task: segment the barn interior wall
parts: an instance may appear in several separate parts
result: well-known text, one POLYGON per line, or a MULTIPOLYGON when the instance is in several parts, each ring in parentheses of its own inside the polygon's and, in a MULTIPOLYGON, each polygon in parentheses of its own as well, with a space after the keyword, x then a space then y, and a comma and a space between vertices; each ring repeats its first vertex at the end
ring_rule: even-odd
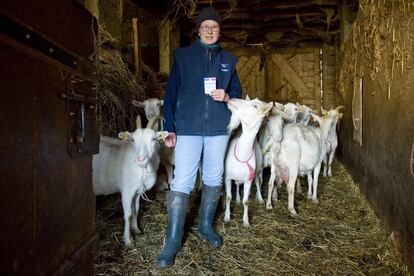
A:
POLYGON ((322 48, 322 62, 323 88, 322 86, 323 92, 323 96, 322 101, 324 109, 329 110, 336 107, 338 104, 338 92, 336 78, 336 47, 331 45, 324 44, 322 48))
POLYGON ((121 33, 122 34, 120 44, 124 56, 128 63, 134 64, 133 32, 133 18, 137 18, 138 36, 138 40, 140 51, 140 57, 143 63, 151 68, 156 73, 159 69, 159 45, 157 33, 159 24, 158 20, 154 20, 154 16, 152 15, 129 0, 125 0, 122 18, 121 33))
POLYGON ((341 123, 339 156, 359 184, 360 189, 367 198, 388 231, 397 251, 401 253, 410 271, 414 273, 414 210, 411 205, 414 194, 413 156, 414 118, 413 111, 414 95, 414 68, 406 64, 413 64, 413 49, 414 29, 411 17, 414 13, 414 5, 403 2, 387 2, 383 6, 371 1, 365 1, 362 5, 349 37, 342 46, 341 59, 340 86, 346 109, 341 123), (355 113, 353 97, 358 90, 361 77, 362 79, 362 119, 362 146, 353 139, 355 113))
MULTIPOLYGON (((321 47, 305 47, 301 48, 287 48, 271 54, 266 55, 265 61, 261 60, 260 51, 250 52, 245 49, 237 49, 232 51, 238 58, 237 70, 243 90, 243 94, 252 97, 257 97, 266 101, 277 101, 283 103, 291 102, 305 104, 319 111, 321 106, 321 71, 320 64, 321 58, 320 53, 321 47)), ((322 76, 324 85, 326 108, 336 106, 336 102, 338 98, 338 92, 335 79, 336 79, 335 63, 336 51, 334 47, 323 46, 327 49, 323 57, 325 65, 322 76)))

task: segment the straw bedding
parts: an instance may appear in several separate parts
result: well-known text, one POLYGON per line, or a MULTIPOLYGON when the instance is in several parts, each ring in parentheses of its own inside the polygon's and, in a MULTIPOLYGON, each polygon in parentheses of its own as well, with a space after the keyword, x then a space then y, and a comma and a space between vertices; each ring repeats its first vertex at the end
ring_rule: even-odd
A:
MULTIPOLYGON (((143 233, 135 236, 135 245, 131 248, 124 248, 122 241, 123 229, 123 219, 122 206, 119 194, 97 198, 97 231, 100 236, 99 247, 95 267, 97 275, 277 275, 405 275, 407 270, 396 252, 388 235, 383 231, 377 218, 342 165, 335 161, 333 168, 333 178, 320 178, 319 193, 319 205, 306 200, 306 195, 295 195, 295 203, 299 214, 293 218, 287 210, 287 196, 285 185, 280 191, 280 200, 274 206, 274 210, 268 210, 254 199, 255 191, 252 190, 249 211, 251 228, 242 227, 242 217, 243 207, 232 202, 232 221, 228 224, 223 223, 223 210, 219 208, 215 227, 224 238, 224 246, 219 250, 211 249, 197 237, 198 207, 200 193, 196 188, 192 194, 183 248, 177 256, 175 266, 164 270, 156 269, 155 258, 163 246, 167 220, 165 204, 165 193, 147 193, 152 202, 143 201, 138 219, 143 233)), ((267 190, 266 178, 261 191, 265 197, 267 190)))

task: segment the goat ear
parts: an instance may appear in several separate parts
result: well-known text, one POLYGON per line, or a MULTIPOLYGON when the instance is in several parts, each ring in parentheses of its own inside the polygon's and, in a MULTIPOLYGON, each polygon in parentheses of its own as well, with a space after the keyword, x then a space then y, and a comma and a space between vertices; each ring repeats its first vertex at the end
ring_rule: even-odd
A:
POLYGON ((248 96, 247 94, 245 99, 249 101, 250 101, 250 99, 249 94, 248 96))
POLYGON ((163 106, 164 102, 164 100, 160 100, 160 106, 163 106))
POLYGON ((168 135, 168 132, 166 131, 160 131, 156 133, 157 135, 157 139, 160 140, 165 140, 168 135))
POLYGON ((273 105, 273 102, 270 102, 268 103, 262 107, 262 111, 265 116, 267 116, 268 112, 272 109, 273 105))
POLYGON ((141 108, 143 108, 145 106, 144 102, 133 100, 130 102, 135 106, 141 108))
POLYGON ((274 102, 275 107, 280 110, 284 110, 284 105, 280 103, 276 102, 274 102))
POLYGON ((319 116, 315 114, 311 114, 312 118, 318 122, 319 124, 320 126, 321 124, 321 117, 319 117, 319 116))
POLYGON ((284 111, 280 111, 280 109, 278 113, 282 115, 282 118, 286 120, 290 120, 290 116, 286 113, 284 111))
POLYGON ((132 140, 132 136, 131 133, 130 133, 126 131, 124 132, 120 132, 118 135, 119 138, 124 141, 130 141, 132 140))

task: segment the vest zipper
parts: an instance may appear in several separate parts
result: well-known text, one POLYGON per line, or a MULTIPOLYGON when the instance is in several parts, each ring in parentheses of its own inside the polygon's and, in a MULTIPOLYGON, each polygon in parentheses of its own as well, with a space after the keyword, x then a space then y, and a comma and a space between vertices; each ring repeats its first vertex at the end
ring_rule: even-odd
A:
MULTIPOLYGON (((206 96, 206 103, 205 120, 205 129, 206 135, 208 132, 208 106, 209 96, 206 96)), ((207 50, 208 56, 208 77, 212 77, 210 75, 211 70, 212 54, 210 49, 207 50)))

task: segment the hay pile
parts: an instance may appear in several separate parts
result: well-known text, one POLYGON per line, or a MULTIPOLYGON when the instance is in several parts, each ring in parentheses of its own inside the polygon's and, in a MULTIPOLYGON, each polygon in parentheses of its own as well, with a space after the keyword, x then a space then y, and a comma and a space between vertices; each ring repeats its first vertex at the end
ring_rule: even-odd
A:
POLYGON ((118 48, 118 42, 105 30, 104 26, 100 26, 97 42, 98 49, 96 59, 97 73, 97 79, 95 83, 95 88, 97 91, 98 99, 100 104, 99 115, 102 127, 102 134, 110 136, 116 136, 119 131, 129 130, 133 129, 136 116, 138 112, 137 108, 132 105, 132 100, 137 100, 142 101, 150 97, 162 97, 163 84, 159 83, 156 73, 152 71, 149 67, 142 63, 143 70, 142 75, 138 77, 132 73, 118 48))
MULTIPOLYGON (((275 205, 273 210, 267 210, 254 199, 254 190, 252 191, 249 211, 251 227, 247 229, 242 226, 242 207, 232 203, 232 221, 228 224, 223 224, 223 210, 219 210, 216 228, 224 236, 224 246, 216 251, 211 249, 197 237, 198 203, 200 195, 197 191, 193 194, 183 249, 177 256, 175 265, 172 269, 160 270, 155 267, 155 259, 163 245, 167 221, 165 205, 165 194, 149 195, 153 202, 142 202, 139 221, 144 234, 135 236, 135 246, 127 250, 122 245, 123 225, 122 207, 119 194, 98 198, 97 221, 97 231, 100 236, 99 249, 95 266, 97 275, 239 275, 339 275, 402 275, 408 272, 393 248, 392 243, 380 226, 378 220, 361 195, 346 170, 339 163, 334 163, 333 170, 334 175, 331 179, 321 178, 319 193, 319 205, 314 204, 306 199, 306 195, 296 195, 298 215, 294 218, 288 213, 286 188, 282 189, 279 202, 275 205)), ((267 191, 267 187, 262 187, 263 196, 267 191)))

